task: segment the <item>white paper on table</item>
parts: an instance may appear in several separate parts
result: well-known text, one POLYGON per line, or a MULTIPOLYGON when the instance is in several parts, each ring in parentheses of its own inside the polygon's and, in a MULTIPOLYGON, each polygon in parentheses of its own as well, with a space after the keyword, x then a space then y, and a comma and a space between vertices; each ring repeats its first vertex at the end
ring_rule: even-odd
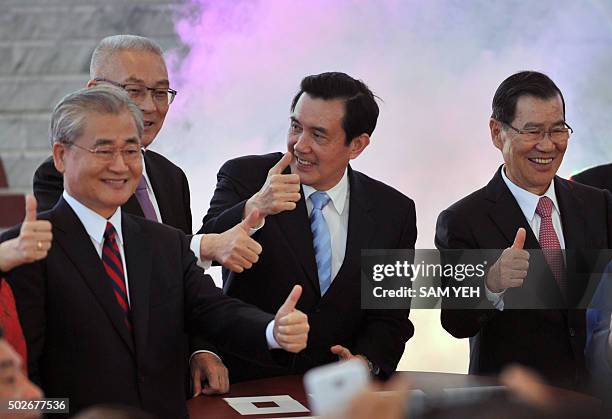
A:
POLYGON ((240 397, 224 398, 224 399, 229 405, 242 415, 265 414, 274 414, 295 413, 310 412, 307 408, 297 401, 288 395, 279 395, 275 396, 240 397), (276 404, 278 406, 268 407, 258 407, 253 403, 260 403, 261 402, 271 402, 276 404))

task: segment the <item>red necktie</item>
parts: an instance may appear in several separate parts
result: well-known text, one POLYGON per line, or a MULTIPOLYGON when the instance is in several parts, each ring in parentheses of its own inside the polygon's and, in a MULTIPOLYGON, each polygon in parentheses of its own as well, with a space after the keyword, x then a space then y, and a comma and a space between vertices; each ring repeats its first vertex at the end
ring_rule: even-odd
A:
POLYGON ((21 357, 23 370, 27 375, 27 350, 24 335, 18 317, 13 293, 8 283, 1 278, 0 279, 0 325, 3 329, 5 338, 21 357))
POLYGON ((549 197, 542 196, 539 201, 535 212, 541 217, 539 236, 539 244, 543 251, 544 256, 551 269, 559 287, 565 296, 566 287, 564 275, 564 266, 563 255, 558 238, 553 226, 551 214, 552 214, 553 202, 549 197))
POLYGON ((108 277, 111 283, 117 301, 124 314, 124 320, 127 327, 131 332, 132 328, 129 314, 130 310, 127 295, 123 265, 121 256, 116 239, 117 234, 115 229, 111 223, 107 221, 104 237, 104 241, 102 255, 102 261, 108 277))

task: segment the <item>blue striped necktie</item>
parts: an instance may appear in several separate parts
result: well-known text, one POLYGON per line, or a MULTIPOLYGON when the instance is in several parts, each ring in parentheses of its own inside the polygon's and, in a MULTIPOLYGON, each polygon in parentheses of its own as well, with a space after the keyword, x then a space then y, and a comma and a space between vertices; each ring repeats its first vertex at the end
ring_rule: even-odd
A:
POLYGON ((329 203, 330 199, 326 192, 318 191, 310 195, 310 199, 313 205, 313 208, 310 217, 314 248, 320 286, 321 295, 325 294, 331 284, 331 268, 332 264, 331 241, 328 225, 321 210, 329 203))

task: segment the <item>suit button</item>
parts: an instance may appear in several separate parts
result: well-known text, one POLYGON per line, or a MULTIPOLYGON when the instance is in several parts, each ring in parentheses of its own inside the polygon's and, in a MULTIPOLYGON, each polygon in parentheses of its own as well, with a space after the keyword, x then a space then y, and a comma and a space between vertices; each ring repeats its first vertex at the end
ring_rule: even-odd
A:
POLYGON ((144 376, 140 375, 139 377, 139 381, 142 383, 146 382, 145 381, 145 380, 144 376))
POLYGON ((320 313, 321 311, 321 309, 317 307, 315 310, 315 313, 320 313))
POLYGON ((572 327, 570 327, 569 330, 569 334, 572 338, 573 337, 576 335, 576 332, 574 328, 572 327))

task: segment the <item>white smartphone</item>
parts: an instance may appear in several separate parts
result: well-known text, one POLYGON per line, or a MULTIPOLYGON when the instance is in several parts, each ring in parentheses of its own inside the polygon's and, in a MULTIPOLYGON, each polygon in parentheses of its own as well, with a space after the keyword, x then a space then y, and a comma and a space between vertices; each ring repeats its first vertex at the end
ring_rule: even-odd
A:
POLYGON ((304 376, 304 385, 312 412, 317 415, 324 415, 331 414, 345 408, 352 398, 367 387, 370 381, 370 377, 367 365, 362 360, 356 359, 348 361, 343 361, 315 368, 307 372, 304 376))

